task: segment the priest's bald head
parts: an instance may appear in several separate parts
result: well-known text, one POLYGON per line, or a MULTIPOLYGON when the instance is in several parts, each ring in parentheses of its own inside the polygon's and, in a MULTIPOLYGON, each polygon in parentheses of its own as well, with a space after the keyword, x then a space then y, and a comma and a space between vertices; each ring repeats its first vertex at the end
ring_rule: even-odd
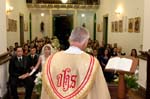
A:
POLYGON ((82 50, 84 50, 86 47, 88 43, 89 35, 89 33, 87 29, 83 27, 77 27, 73 29, 69 38, 70 46, 75 46, 81 49, 82 50))

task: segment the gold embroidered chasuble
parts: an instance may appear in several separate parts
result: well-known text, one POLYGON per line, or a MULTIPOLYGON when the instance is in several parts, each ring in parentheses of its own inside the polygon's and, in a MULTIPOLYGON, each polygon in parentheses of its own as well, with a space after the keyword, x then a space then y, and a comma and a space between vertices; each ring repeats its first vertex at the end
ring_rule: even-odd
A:
POLYGON ((42 92, 41 97, 41 99, 110 99, 110 97, 107 85, 104 78, 101 68, 96 58, 85 53, 84 52, 80 54, 70 54, 66 53, 63 51, 62 51, 54 54, 49 57, 43 69, 43 73, 42 77, 43 83, 43 88, 44 92, 42 92))

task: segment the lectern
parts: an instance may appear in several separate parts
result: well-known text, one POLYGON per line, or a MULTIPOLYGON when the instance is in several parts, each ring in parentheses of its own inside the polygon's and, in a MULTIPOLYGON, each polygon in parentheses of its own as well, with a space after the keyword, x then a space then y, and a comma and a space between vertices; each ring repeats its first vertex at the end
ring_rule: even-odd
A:
POLYGON ((125 79, 124 75, 127 74, 132 74, 130 75, 134 74, 138 64, 138 60, 136 58, 130 57, 119 57, 122 58, 131 59, 132 61, 131 67, 129 71, 127 71, 116 69, 104 69, 107 71, 113 72, 117 72, 119 75, 118 91, 118 99, 126 99, 126 88, 125 79))

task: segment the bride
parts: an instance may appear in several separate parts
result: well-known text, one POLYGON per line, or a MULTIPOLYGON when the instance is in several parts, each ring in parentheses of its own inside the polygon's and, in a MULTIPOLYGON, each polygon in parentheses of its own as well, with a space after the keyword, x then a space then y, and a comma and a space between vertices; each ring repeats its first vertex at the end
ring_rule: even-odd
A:
MULTIPOLYGON (((51 45, 49 44, 47 44, 43 46, 41 54, 36 65, 30 73, 29 75, 31 76, 41 65, 41 69, 45 64, 46 60, 53 52, 54 54, 54 51, 51 45)), ((49 97, 48 96, 45 91, 44 87, 42 85, 41 99, 45 99, 45 97, 49 97)))

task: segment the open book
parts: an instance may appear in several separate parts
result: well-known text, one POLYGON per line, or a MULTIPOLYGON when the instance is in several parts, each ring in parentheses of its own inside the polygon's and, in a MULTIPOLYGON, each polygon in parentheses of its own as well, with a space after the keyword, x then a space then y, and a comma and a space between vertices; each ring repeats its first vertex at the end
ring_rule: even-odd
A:
POLYGON ((105 68, 106 69, 118 70, 125 71, 130 71, 130 70, 132 66, 133 60, 128 58, 112 57, 114 58, 110 58, 105 68))

